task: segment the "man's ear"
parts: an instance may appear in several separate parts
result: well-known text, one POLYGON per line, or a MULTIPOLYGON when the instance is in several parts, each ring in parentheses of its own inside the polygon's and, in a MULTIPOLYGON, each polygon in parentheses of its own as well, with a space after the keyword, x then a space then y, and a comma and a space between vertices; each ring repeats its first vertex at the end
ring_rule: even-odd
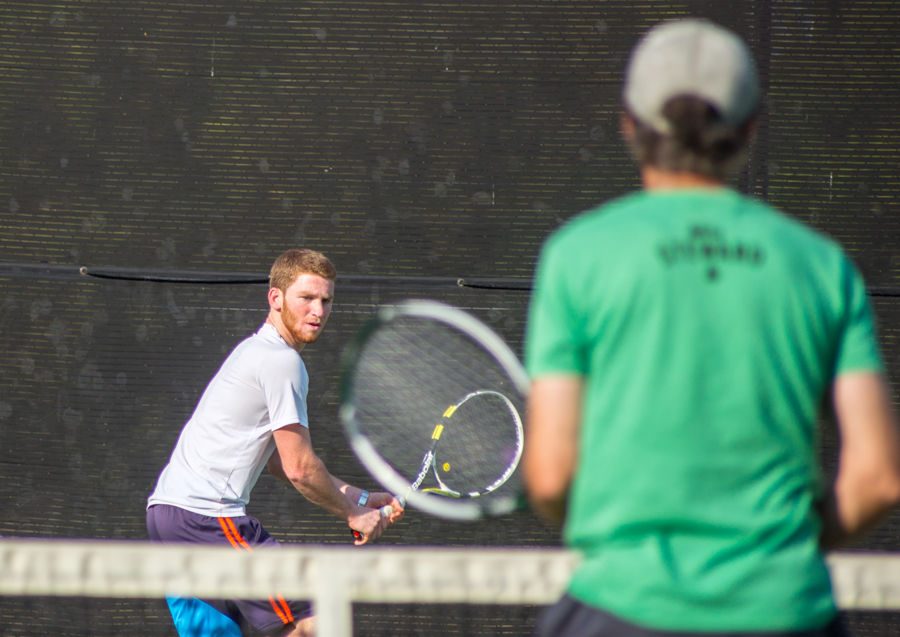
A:
POLYGON ((278 287, 271 287, 268 292, 268 302, 271 310, 280 311, 282 310, 283 302, 283 293, 278 287))
POLYGON ((752 143, 755 139, 759 129, 759 117, 755 115, 744 124, 742 132, 745 132, 747 143, 752 143))
POLYGON ((627 111, 623 110, 620 114, 620 132, 625 141, 629 144, 633 141, 636 133, 635 122, 632 116, 627 111))

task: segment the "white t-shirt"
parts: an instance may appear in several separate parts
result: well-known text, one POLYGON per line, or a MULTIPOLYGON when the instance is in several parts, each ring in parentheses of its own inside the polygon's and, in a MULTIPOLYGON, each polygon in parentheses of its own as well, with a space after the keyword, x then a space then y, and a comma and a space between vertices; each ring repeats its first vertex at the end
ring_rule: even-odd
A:
POLYGON ((226 359, 205 390, 193 414, 184 427, 168 464, 163 470, 147 505, 168 504, 204 515, 229 517, 245 515, 251 492, 275 447, 272 431, 291 424, 308 425, 307 407, 308 375, 300 355, 283 341, 273 326, 267 323, 237 346, 226 359))

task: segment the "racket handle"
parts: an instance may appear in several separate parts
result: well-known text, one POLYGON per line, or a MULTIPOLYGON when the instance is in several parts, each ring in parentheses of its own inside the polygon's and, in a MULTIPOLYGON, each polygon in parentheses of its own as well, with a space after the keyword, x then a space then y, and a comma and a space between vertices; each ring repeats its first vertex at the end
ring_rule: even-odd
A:
MULTIPOLYGON (((393 507, 390 505, 385 505, 379 509, 382 518, 388 518, 393 512, 393 507)), ((351 530, 353 536, 356 541, 362 539, 362 535, 359 531, 355 530, 351 530)))

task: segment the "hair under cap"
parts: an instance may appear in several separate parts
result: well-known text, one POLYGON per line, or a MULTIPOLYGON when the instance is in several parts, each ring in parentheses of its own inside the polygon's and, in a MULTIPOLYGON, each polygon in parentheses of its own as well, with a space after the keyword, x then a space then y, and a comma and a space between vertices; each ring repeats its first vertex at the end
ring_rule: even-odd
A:
POLYGON ((746 44, 732 32, 709 21, 698 19, 686 19, 661 24, 649 31, 633 50, 627 71, 624 92, 625 105, 637 119, 663 134, 670 133, 670 124, 663 114, 664 107, 670 99, 682 96, 694 96, 704 100, 717 109, 726 124, 741 125, 756 111, 760 94, 756 65, 746 44))

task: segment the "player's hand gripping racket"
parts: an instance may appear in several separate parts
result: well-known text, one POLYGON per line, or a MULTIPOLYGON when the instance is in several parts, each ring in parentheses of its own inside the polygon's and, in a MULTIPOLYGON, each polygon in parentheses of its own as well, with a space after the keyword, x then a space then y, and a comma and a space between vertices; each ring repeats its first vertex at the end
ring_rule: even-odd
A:
POLYGON ((511 512, 521 504, 520 484, 516 470, 524 445, 522 417, 528 381, 520 362, 499 336, 469 313, 434 301, 409 301, 383 309, 359 333, 345 352, 343 361, 341 417, 353 450, 373 477, 402 501, 432 514, 451 519, 472 519, 511 512))

